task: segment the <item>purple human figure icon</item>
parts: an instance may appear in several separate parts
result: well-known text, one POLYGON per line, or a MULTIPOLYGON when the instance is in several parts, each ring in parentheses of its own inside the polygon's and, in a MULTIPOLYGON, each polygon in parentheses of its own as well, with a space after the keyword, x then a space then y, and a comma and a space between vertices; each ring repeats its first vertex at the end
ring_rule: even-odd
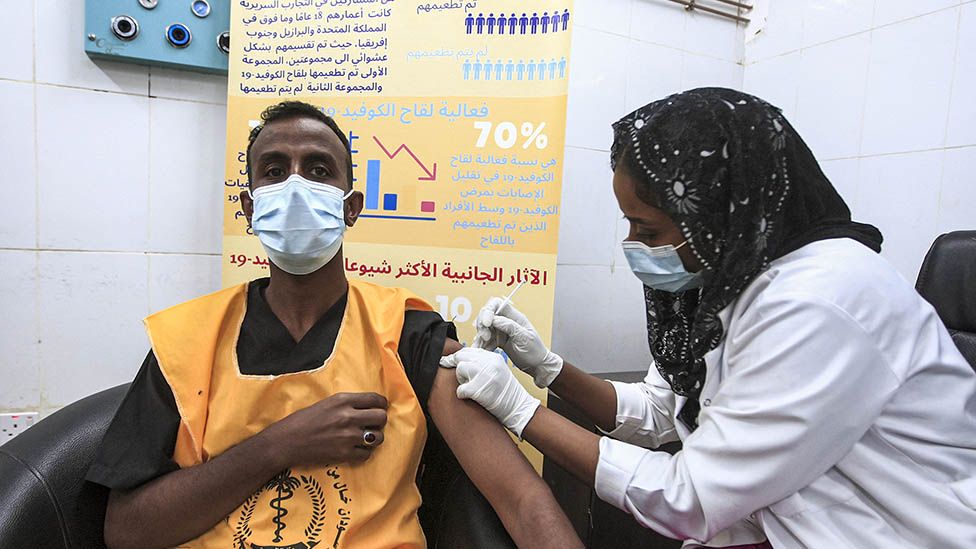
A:
POLYGON ((485 18, 482 13, 480 13, 475 20, 477 30, 477 34, 482 34, 484 29, 485 18))
POLYGON ((511 58, 505 66, 506 74, 506 80, 512 80, 515 65, 511 58))
POLYGON ((560 74, 560 78, 565 78, 566 68, 567 64, 566 59, 565 57, 562 57, 559 62, 558 65, 559 72, 560 74))
POLYGON ((541 32, 545 35, 548 31, 549 21, 549 17, 548 12, 544 12, 540 18, 541 28, 541 32))
POLYGON ((494 28, 496 20, 493 13, 490 13, 487 19, 487 34, 494 34, 494 28))
POLYGON ((546 63, 544 59, 540 59, 538 65, 537 63, 537 68, 539 80, 546 80, 546 63))
POLYGON ((465 19, 466 34, 472 34, 473 27, 474 23, 474 17, 470 12, 465 19))
POLYGON ((506 26, 508 21, 504 13, 502 13, 497 17, 498 30, 498 34, 505 34, 506 26))
POLYGON ((555 33, 559 31, 560 17, 559 13, 554 11, 550 19, 551 27, 551 31, 555 33))
POLYGON ((533 13, 533 14, 529 21, 531 29, 531 34, 537 34, 539 21, 538 13, 533 13))
POLYGON ((552 59, 551 59, 548 65, 549 77, 550 80, 555 79, 555 73, 557 66, 557 64, 554 58, 552 59))
POLYGON ((562 30, 565 30, 564 31, 568 29, 568 23, 570 18, 570 14, 568 9, 565 9, 562 15, 562 30))
POLYGON ((474 80, 480 80, 480 76, 482 65, 479 61, 476 60, 473 65, 474 75, 474 80))
POLYGON ((528 80, 534 80, 536 65, 534 61, 530 59, 527 64, 528 80))
POLYGON ((526 34, 526 28, 528 24, 529 19, 524 12, 519 19, 520 34, 526 34))
POLYGON ((495 80, 502 80, 502 75, 505 65, 500 59, 495 64, 495 80))
POLYGON ((520 60, 516 66, 517 78, 520 82, 523 78, 525 70, 525 64, 520 58, 520 60))
POLYGON ((469 80, 470 78, 471 68, 471 64, 470 60, 465 60, 465 61, 462 66, 463 68, 463 76, 464 80, 469 80))
POLYGON ((493 64, 489 59, 484 62, 484 80, 491 80, 492 76, 493 64))
MULTIPOLYGON (((516 27, 519 21, 519 19, 514 12, 509 19, 509 34, 513 35, 516 34, 516 27)), ((522 33, 524 34, 524 24, 522 33)))

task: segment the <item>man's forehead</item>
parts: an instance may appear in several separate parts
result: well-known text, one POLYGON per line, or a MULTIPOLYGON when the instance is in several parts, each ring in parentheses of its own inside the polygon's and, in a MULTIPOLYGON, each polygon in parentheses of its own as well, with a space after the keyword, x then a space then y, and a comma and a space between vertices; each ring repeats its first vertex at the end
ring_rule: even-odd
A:
POLYGON ((263 149, 286 147, 300 147, 304 149, 324 149, 339 156, 346 151, 344 146, 334 131, 322 121, 309 117, 292 117, 268 123, 260 132, 252 147, 252 153, 256 152, 260 153, 263 149))

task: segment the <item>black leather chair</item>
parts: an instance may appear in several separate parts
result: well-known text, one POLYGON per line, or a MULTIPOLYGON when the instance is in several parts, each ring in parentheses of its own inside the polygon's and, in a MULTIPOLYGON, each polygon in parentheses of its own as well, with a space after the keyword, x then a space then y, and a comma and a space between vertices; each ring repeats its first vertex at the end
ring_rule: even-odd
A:
POLYGON ((916 290, 933 306, 951 334, 953 340, 965 358, 976 370, 976 231, 958 231, 941 235, 934 242, 924 260, 916 284, 916 290))
MULTIPOLYGON (((83 480, 104 434, 129 385, 122 385, 90 396, 60 410, 0 447, 0 548, 77 548, 88 549, 104 547, 103 528, 108 489, 83 480)), ((423 458, 424 474, 418 479, 424 502, 419 514, 430 548, 512 548, 514 544, 489 504, 462 471, 447 447, 435 432, 431 436, 423 458)))

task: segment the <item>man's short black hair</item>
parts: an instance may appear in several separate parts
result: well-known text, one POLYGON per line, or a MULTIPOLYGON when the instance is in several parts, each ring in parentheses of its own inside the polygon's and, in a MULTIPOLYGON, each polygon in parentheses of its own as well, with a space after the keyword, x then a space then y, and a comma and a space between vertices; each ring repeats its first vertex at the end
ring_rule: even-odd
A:
POLYGON ((266 108, 261 114, 261 123, 250 131, 246 153, 246 167, 249 188, 251 179, 251 149, 256 139, 267 124, 273 122, 291 118, 310 118, 321 121, 326 125, 336 134, 347 153, 347 177, 350 190, 353 184, 353 171, 350 144, 346 135, 339 127, 333 118, 327 115, 319 108, 311 104, 299 101, 285 101, 266 108))

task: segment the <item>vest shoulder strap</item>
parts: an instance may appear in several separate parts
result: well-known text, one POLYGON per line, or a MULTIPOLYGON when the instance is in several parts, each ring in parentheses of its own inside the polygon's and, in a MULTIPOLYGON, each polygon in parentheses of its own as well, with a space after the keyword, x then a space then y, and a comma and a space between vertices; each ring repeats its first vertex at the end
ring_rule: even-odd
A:
POLYGON ((183 442, 177 445, 175 457, 181 466, 202 461, 202 440, 210 391, 212 370, 221 333, 228 328, 227 323, 243 318, 241 312, 246 305, 248 283, 244 283, 212 293, 155 313, 144 320, 149 339, 161 371, 171 388, 182 419, 178 439, 183 442))

